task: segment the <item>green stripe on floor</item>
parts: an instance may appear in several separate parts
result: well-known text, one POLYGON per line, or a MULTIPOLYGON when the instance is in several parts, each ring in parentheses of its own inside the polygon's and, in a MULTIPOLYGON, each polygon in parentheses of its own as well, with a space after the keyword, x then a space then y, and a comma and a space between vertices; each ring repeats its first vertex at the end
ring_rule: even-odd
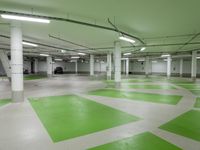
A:
POLYGON ((200 98, 198 98, 197 97, 196 102, 194 106, 196 108, 200 108, 200 98))
POLYGON ((161 103, 175 105, 181 100, 182 96, 173 95, 169 95, 153 94, 149 93, 131 92, 127 92, 118 90, 110 89, 102 89, 98 90, 89 92, 90 95, 104 96, 108 97, 117 98, 122 98, 134 100, 139 100, 144 101, 157 103, 161 103))
POLYGON ((30 98, 31 104, 46 129, 54 142, 58 142, 64 140, 92 133, 103 130, 121 125, 139 120, 139 118, 134 116, 118 110, 96 102, 74 95, 67 95, 63 96, 44 97, 40 98, 30 98))
POLYGON ((174 145, 166 141, 151 133, 147 132, 140 134, 132 137, 123 139, 115 142, 106 144, 104 145, 98 146, 94 148, 88 149, 91 150, 181 150, 181 149, 174 145))
POLYGON ((0 101, 0 106, 6 105, 7 104, 11 102, 11 99, 3 99, 1 100, 0 101))
POLYGON ((46 78, 46 76, 44 75, 25 75, 24 78, 24 80, 34 80, 46 78))
POLYGON ((170 89, 177 89, 173 86, 169 85, 129 85, 129 88, 138 89, 167 89, 165 90, 170 89))
POLYGON ((199 90, 200 90, 200 85, 196 84, 176 84, 178 85, 189 90, 196 90, 194 89, 199 90))
POLYGON ((161 126, 160 128, 170 132, 190 138, 194 140, 200 141, 200 111, 195 110, 191 110, 191 111, 185 113, 176 118, 169 122, 161 126))

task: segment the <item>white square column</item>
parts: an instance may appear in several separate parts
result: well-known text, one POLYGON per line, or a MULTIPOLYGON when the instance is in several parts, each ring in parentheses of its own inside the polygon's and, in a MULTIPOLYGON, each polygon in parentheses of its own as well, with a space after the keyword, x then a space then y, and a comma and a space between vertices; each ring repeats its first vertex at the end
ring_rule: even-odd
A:
POLYGON ((49 56, 47 58, 47 75, 48 77, 52 77, 53 71, 53 65, 52 58, 53 57, 49 56))
POLYGON ((129 59, 128 57, 125 61, 125 67, 126 69, 125 68, 126 76, 130 75, 129 74, 129 59))
POLYGON ((78 74, 78 60, 76 60, 75 63, 75 73, 78 74))
POLYGON ((112 57, 111 53, 108 53, 107 56, 107 80, 111 80, 112 68, 112 57))
POLYGON ((149 76, 149 72, 150 68, 149 70, 150 65, 149 56, 146 56, 145 59, 145 74, 147 78, 149 76))
POLYGON ((197 51, 193 51, 192 54, 192 60, 191 73, 192 80, 195 81, 196 80, 197 68, 197 51))
POLYGON ((171 60, 172 62, 171 56, 168 56, 167 59, 167 78, 170 78, 171 76, 171 60))
POLYGON ((117 87, 120 86, 121 80, 121 47, 120 42, 115 42, 114 45, 115 48, 114 53, 114 57, 115 67, 114 65, 115 71, 115 82, 117 87))
POLYGON ((90 76, 94 76, 94 55, 90 55, 90 76))
POLYGON ((179 73, 181 78, 183 75, 183 58, 181 58, 180 61, 180 72, 179 73))
POLYGON ((16 21, 13 21, 11 24, 11 79, 12 97, 12 101, 15 102, 20 102, 24 101, 24 94, 23 69, 23 51, 22 40, 22 36, 21 23, 16 21))
POLYGON ((38 72, 38 59, 36 57, 34 60, 34 73, 37 74, 38 72))

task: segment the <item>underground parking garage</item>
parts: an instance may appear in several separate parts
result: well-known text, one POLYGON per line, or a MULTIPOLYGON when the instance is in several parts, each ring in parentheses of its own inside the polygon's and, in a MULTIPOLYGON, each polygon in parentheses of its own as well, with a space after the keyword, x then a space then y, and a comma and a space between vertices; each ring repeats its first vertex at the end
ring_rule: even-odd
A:
POLYGON ((177 1, 158 0, 142 1, 131 0, 117 1, 111 0, 105 1, 87 0, 83 1, 73 0, 59 1, 47 0, 40 1, 9 0, 0 2, 0 150, 90 150, 200 150, 200 119, 200 39, 199 2, 195 0, 187 1, 177 1))

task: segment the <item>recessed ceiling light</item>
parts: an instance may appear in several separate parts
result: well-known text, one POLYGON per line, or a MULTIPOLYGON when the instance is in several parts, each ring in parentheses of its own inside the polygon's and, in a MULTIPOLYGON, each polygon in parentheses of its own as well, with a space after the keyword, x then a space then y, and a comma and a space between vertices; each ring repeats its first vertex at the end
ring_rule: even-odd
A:
POLYGON ((71 59, 79 59, 81 57, 77 56, 72 56, 71 59))
POLYGON ((55 61, 63 61, 63 59, 57 58, 56 57, 55 61))
POLYGON ((66 51, 65 50, 61 50, 61 53, 65 53, 66 51))
POLYGON ((50 23, 50 20, 45 19, 41 18, 32 17, 24 16, 15 15, 5 14, 1 14, 1 17, 5 19, 17 20, 24 21, 36 22, 43 23, 50 23))
POLYGON ((163 54, 165 55, 161 55, 161 57, 169 57, 171 55, 167 54, 163 54))
POLYGON ((129 37, 120 36, 119 39, 127 42, 134 43, 135 43, 135 40, 128 38, 129 37))
POLYGON ((83 56, 87 54, 83 53, 78 53, 78 55, 82 55, 83 56))
POLYGON ((40 54, 40 56, 43 56, 48 57, 50 55, 46 54, 40 54))
POLYGON ((124 53, 123 55, 125 56, 130 55, 132 54, 130 53, 124 53))
POLYGON ((140 50, 141 51, 143 51, 147 48, 144 47, 143 46, 140 50))
POLYGON ((34 47, 38 47, 38 45, 36 44, 31 43, 27 42, 22 42, 23 45, 33 46, 34 47))

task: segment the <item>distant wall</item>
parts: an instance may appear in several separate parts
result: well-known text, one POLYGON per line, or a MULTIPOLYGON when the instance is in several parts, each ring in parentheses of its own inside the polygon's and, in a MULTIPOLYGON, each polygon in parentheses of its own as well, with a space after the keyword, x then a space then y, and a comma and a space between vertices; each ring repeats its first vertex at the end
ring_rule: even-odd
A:
MULTIPOLYGON (((155 62, 150 61, 150 68, 149 72, 152 74, 166 74, 167 68, 167 62, 163 60, 159 59, 155 62)), ((129 72, 133 74, 144 74, 145 72, 145 62, 141 62, 134 60, 130 60, 129 68, 129 72)), ((55 62, 53 65, 53 71, 57 66, 62 67, 65 72, 70 73, 74 73, 75 71, 75 62, 55 62)), ((89 73, 90 69, 90 65, 89 62, 78 62, 78 72, 82 73, 89 73)), ((172 65, 171 69, 172 75, 179 74, 180 68, 180 59, 172 59, 172 65)), ((191 59, 185 59, 183 62, 183 74, 190 76, 191 72, 191 59)), ((106 68, 107 64, 106 62, 95 62, 94 67, 94 71, 97 72, 106 72, 106 68)), ((38 71, 46 73, 47 69, 46 61, 39 61, 38 64, 38 71)), ((24 68, 29 70, 29 73, 31 70, 31 62, 29 61, 24 61, 24 68)), ((1 62, 0 60, 0 75, 5 75, 5 72, 1 62)), ((200 76, 200 60, 197 60, 197 74, 199 74, 200 76)), ((122 66, 121 68, 123 73, 125 70, 125 65, 123 60, 122 62, 122 66)), ((114 67, 114 65, 111 66, 114 67)))

